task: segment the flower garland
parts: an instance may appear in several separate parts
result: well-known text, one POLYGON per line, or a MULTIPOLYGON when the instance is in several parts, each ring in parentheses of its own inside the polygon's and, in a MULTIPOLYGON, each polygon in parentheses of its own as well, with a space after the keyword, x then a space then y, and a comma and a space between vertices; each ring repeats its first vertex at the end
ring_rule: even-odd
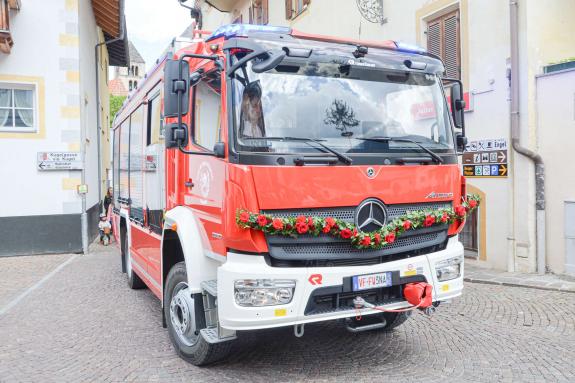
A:
POLYGON ((356 249, 380 249, 384 246, 393 242, 406 231, 430 227, 436 225, 444 225, 456 222, 463 222, 468 215, 479 206, 480 196, 473 194, 468 194, 466 199, 459 205, 454 208, 427 210, 409 211, 404 215, 394 219, 377 231, 366 233, 360 231, 351 223, 330 217, 325 218, 308 216, 289 217, 285 218, 275 217, 265 214, 254 213, 240 208, 236 213, 236 223, 240 228, 258 230, 270 235, 278 235, 295 237, 305 234, 314 236, 327 235, 349 240, 356 249))

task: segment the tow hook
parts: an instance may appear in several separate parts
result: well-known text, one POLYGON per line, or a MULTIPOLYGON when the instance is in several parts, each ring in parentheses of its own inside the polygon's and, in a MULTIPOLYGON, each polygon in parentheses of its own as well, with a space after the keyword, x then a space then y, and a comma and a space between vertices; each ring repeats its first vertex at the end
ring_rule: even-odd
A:
POLYGON ((304 333, 304 328, 305 324, 297 324, 295 325, 294 326, 294 335, 298 338, 299 338, 303 337, 304 333))
POLYGON ((436 307, 432 305, 428 307, 423 310, 426 315, 430 316, 436 312, 436 307))

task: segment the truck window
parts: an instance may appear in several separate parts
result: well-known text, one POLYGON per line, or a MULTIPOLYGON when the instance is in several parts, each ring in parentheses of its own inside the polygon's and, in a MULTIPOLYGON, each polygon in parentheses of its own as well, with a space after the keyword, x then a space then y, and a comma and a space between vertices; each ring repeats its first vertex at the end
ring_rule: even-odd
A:
POLYGON ((114 205, 118 207, 118 202, 120 182, 119 165, 120 143, 120 127, 114 130, 113 147, 113 176, 112 174, 113 182, 113 195, 114 205))
POLYGON ((201 81, 195 88, 195 107, 194 130, 194 142, 199 145, 207 149, 212 150, 216 142, 220 139, 221 119, 221 88, 218 81, 201 81))
POLYGON ((126 202, 129 198, 129 161, 130 155, 129 151, 130 129, 130 120, 128 117, 121 125, 119 128, 120 130, 120 137, 119 164, 119 196, 126 202))
POLYGON ((144 168, 144 203, 147 213, 147 222, 150 229, 156 233, 161 234, 163 218, 163 213, 165 206, 164 167, 164 147, 162 129, 161 102, 160 92, 156 92, 148 102, 147 117, 147 126, 148 144, 145 149, 144 168))
POLYGON ((130 115, 130 169, 129 184, 131 204, 130 209, 130 216, 143 221, 143 171, 142 167, 143 159, 143 140, 144 118, 144 108, 142 104, 130 115))

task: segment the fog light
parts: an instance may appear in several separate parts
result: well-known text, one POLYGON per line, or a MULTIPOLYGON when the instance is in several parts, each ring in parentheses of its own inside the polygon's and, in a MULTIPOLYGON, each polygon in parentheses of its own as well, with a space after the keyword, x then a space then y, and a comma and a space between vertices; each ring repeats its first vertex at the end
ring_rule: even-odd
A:
POLYGON ((435 266, 436 271, 436 275, 439 282, 447 281, 453 279, 459 278, 461 275, 461 265, 463 261, 463 257, 459 256, 438 262, 435 266))
POLYGON ((252 279, 247 279, 243 280, 236 280, 234 284, 234 295, 236 303, 241 306, 248 307, 254 307, 269 306, 287 304, 291 302, 293 298, 293 292, 296 284, 295 280, 252 279))

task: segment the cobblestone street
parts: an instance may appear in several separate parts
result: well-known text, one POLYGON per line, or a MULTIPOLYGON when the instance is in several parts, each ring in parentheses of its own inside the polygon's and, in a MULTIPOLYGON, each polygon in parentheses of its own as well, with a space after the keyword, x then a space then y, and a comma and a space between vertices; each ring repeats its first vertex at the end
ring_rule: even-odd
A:
POLYGON ((350 334, 338 323, 307 325, 304 338, 294 338, 292 327, 256 333, 242 333, 229 359, 209 367, 197 368, 183 361, 173 352, 166 330, 161 327, 160 302, 147 290, 134 291, 127 288, 125 275, 121 274, 117 250, 112 246, 108 248, 96 247, 89 256, 55 256, 0 258, 0 378, 2 382, 170 381, 217 382, 243 381, 256 382, 316 381, 406 382, 516 382, 575 382, 575 294, 571 293, 482 284, 467 283, 463 297, 448 305, 441 306, 433 318, 419 314, 391 333, 350 334), (70 261, 38 287, 23 296, 24 292, 64 262, 70 261))

